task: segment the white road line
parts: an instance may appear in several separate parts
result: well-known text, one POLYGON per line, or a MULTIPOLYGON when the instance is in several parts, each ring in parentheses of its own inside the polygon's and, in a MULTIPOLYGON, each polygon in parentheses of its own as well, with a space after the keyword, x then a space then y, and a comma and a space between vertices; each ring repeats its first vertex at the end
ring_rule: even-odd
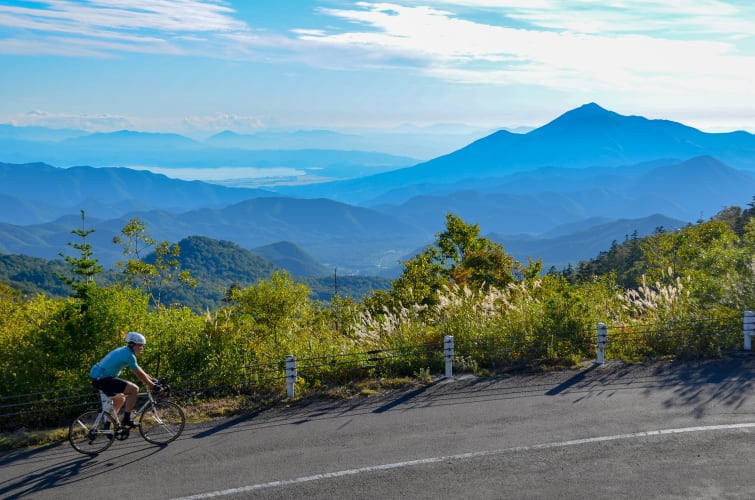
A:
POLYGON ((755 422, 746 423, 691 427, 672 429, 667 429, 579 439, 500 449, 421 459, 366 467, 300 477, 292 479, 276 481, 198 494, 179 498, 173 500, 198 500, 226 496, 275 487, 309 482, 379 471, 401 468, 434 463, 529 451, 563 447, 602 442, 694 432, 738 429, 755 427, 755 422))

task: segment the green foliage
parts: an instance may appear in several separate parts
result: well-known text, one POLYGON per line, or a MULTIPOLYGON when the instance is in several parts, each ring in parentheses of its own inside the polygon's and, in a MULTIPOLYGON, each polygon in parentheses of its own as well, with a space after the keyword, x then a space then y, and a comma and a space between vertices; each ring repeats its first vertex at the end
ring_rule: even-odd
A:
POLYGON ((231 292, 231 301, 237 305, 236 312, 240 319, 250 330, 254 336, 264 340, 271 337, 276 345, 280 345, 297 332, 298 321, 305 317, 313 305, 309 299, 310 290, 304 285, 295 282, 287 272, 275 272, 269 280, 260 280, 258 284, 244 289, 236 289, 231 292))
MULTIPOLYGON (((646 282, 666 283, 669 278, 684 277, 687 281, 686 288, 694 305, 707 310, 709 305, 720 304, 726 295, 725 277, 732 267, 732 263, 740 259, 741 242, 735 232, 723 221, 712 220, 687 227, 679 231, 651 236, 641 243, 641 247, 646 269, 646 282)), ((640 287, 646 287, 644 280, 640 287)))
POLYGON ((17 291, 5 285, 0 284, 0 396, 35 391, 40 387, 36 378, 40 360, 47 356, 36 344, 39 326, 43 324, 47 315, 52 314, 63 304, 59 301, 50 301, 42 296, 24 297, 17 291))
POLYGON ((186 376, 211 372, 217 365, 208 353, 213 347, 212 337, 208 332, 210 326, 207 318, 197 314, 187 307, 165 307, 161 306, 150 310, 144 319, 143 325, 140 330, 148 336, 148 344, 143 353, 140 362, 152 376, 160 376, 169 373, 176 381, 186 376))
MULTIPOLYGON (((567 269, 563 274, 571 283, 588 281, 597 276, 613 274, 618 284, 626 288, 636 287, 640 282, 645 269, 640 246, 642 240, 638 237, 637 230, 620 245, 615 240, 608 250, 600 253, 596 258, 580 262, 576 269, 567 269)), ((657 228, 654 234, 664 234, 663 228, 657 228)))

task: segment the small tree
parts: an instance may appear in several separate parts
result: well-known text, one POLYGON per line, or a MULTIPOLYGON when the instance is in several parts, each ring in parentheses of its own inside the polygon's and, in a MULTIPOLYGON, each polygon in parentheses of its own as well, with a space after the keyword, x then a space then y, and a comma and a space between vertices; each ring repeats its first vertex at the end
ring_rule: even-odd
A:
POLYGON ((667 280, 675 281, 677 277, 689 277, 688 290, 704 309, 718 303, 725 294, 723 277, 731 270, 733 263, 740 261, 741 248, 740 239, 727 223, 719 220, 712 220, 685 227, 681 230, 670 233, 656 234, 644 240, 640 245, 646 265, 646 282, 655 286, 656 283, 667 284, 667 280))
POLYGON ((426 305, 435 304, 438 291, 444 286, 451 283, 478 288, 488 286, 503 287, 515 281, 536 275, 540 272, 542 265, 538 262, 530 262, 529 268, 524 269, 522 265, 504 251, 503 246, 479 235, 479 226, 475 224, 467 224, 459 217, 449 213, 446 217, 446 230, 437 234, 435 243, 413 258, 405 262, 402 275, 393 282, 393 295, 397 301, 406 304, 414 303, 426 305))
POLYGON ((74 234, 78 235, 81 239, 81 243, 67 243, 81 253, 78 258, 59 253, 69 265, 73 276, 68 276, 62 273, 56 273, 57 277, 74 289, 74 297, 85 300, 91 287, 96 285, 94 279, 96 275, 102 272, 103 267, 98 264, 98 259, 93 257, 92 247, 87 241, 87 237, 95 231, 94 229, 86 229, 85 224, 85 212, 81 209, 82 228, 70 231, 74 234))
POLYGON ((121 231, 120 236, 113 237, 113 243, 120 245, 127 260, 115 264, 116 268, 121 269, 130 285, 140 287, 152 297, 153 304, 158 308, 161 304, 161 292, 164 287, 176 282, 191 287, 196 286, 196 281, 187 270, 181 270, 178 258, 180 254, 180 248, 178 244, 172 245, 165 241, 159 243, 147 234, 145 223, 136 217, 128 222, 121 231), (147 253, 151 248, 154 253, 154 262, 150 262, 147 253))
POLYGON ((306 285, 295 282, 287 271, 279 271, 274 273, 269 280, 260 280, 256 285, 243 289, 232 289, 230 292, 232 300, 237 304, 237 311, 241 316, 250 320, 252 329, 262 338, 272 337, 276 345, 280 345, 282 341, 282 336, 287 335, 297 330, 297 322, 304 317, 312 305, 309 295, 311 291, 306 285))

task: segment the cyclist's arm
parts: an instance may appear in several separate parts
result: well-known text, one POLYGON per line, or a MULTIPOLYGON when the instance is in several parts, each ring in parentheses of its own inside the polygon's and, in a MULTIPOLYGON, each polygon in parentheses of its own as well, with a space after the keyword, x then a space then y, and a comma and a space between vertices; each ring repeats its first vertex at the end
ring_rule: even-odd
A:
POLYGON ((144 383, 151 389, 155 386, 152 378, 140 367, 137 367, 134 371, 135 375, 144 383))

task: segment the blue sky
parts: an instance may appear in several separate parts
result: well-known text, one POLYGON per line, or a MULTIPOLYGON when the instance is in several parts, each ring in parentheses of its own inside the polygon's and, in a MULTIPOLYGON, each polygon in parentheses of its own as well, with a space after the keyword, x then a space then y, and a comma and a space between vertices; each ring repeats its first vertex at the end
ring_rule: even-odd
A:
POLYGON ((405 125, 463 124, 482 129, 538 126, 583 103, 594 102, 619 113, 675 120, 708 131, 755 130, 755 2, 703 0, 495 0, 358 2, 342 0, 171 0, 0 1, 0 123, 78 128, 93 131, 133 130, 175 132, 202 137, 226 129, 244 133, 277 128, 321 129, 390 128, 405 125))

